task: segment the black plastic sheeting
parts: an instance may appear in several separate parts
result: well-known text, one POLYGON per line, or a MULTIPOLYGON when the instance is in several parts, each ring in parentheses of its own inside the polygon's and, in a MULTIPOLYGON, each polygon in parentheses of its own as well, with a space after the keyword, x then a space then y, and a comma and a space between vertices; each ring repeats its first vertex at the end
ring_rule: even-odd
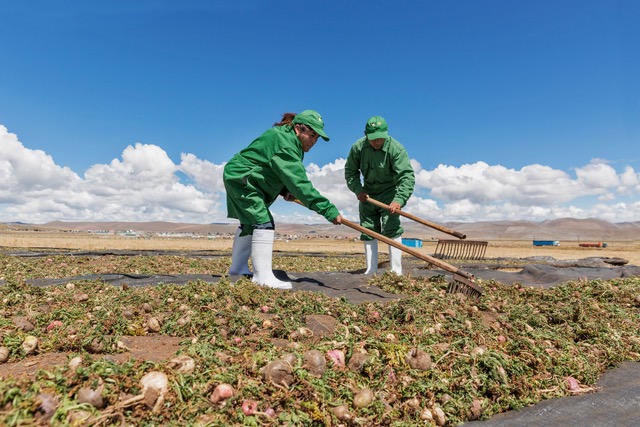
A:
MULTIPOLYGON (((519 283, 527 286, 549 288, 565 282, 600 279, 604 280, 640 276, 640 266, 626 265, 626 261, 615 258, 593 257, 576 260, 556 260, 550 257, 536 257, 522 260, 504 258, 479 264, 457 265, 457 267, 481 279, 492 280, 505 284, 519 283), (513 268, 514 261, 528 264, 520 268, 513 268)), ((292 281, 294 290, 304 290, 319 291, 335 297, 344 297, 354 303, 365 302, 360 300, 359 296, 370 295, 373 300, 398 297, 366 285, 368 278, 362 275, 363 269, 358 271, 337 273, 277 272, 281 279, 292 281)), ((191 281, 199 280, 210 283, 216 283, 222 277, 218 275, 136 275, 125 272, 114 272, 108 274, 56 279, 39 279, 28 282, 37 286, 53 285, 75 280, 100 280, 117 285, 127 284, 131 286, 153 286, 161 283, 170 284, 185 284, 191 281)), ((5 255, 24 257, 46 257, 55 255, 78 256, 155 256, 166 255, 208 258, 229 257, 228 253, 216 251, 144 251, 122 250, 96 251, 74 251, 50 249, 39 252, 29 251, 5 253, 5 255)), ((429 277, 440 275, 451 276, 447 271, 429 269, 428 263, 406 255, 403 259, 403 273, 415 276, 429 277)), ((325 258, 332 256, 325 253, 292 253, 280 252, 279 256, 307 256, 325 258)), ((379 273, 383 273, 389 262, 381 264, 379 273)), ((341 255, 341 257, 357 257, 361 254, 341 255)))
MULTIPOLYGON (((285 273, 284 271, 274 270, 275 276, 282 280, 290 281, 293 286, 293 291, 307 291, 320 292, 335 298, 344 298, 355 304, 374 301, 381 301, 401 298, 402 295, 388 293, 375 286, 366 285, 366 279, 363 275, 348 273, 285 273)), ((147 286, 156 286, 162 284, 184 285, 190 282, 200 281, 206 284, 215 285, 222 277, 218 275, 195 274, 183 275, 145 275, 123 274, 102 274, 98 275, 88 275, 59 279, 36 279, 28 280, 27 283, 34 286, 42 286, 61 285, 70 282, 85 280, 98 280, 116 286, 121 286, 125 285, 134 287, 147 286)), ((243 276, 231 276, 230 280, 234 282, 243 276)))
POLYGON ((519 283, 527 286, 547 288, 571 281, 587 281, 599 279, 604 280, 640 276, 640 267, 634 266, 612 267, 558 267, 551 265, 528 265, 523 267, 521 271, 517 272, 509 272, 494 270, 464 269, 477 277, 487 280, 494 280, 504 284, 510 284, 519 283))
MULTIPOLYGON (((640 267, 632 266, 605 268, 574 267, 560 268, 548 265, 527 265, 517 272, 509 272, 496 270, 468 268, 465 271, 485 280, 493 280, 506 284, 518 283, 527 286, 548 288, 570 281, 623 278, 627 277, 640 276, 640 267)), ((343 298, 355 304, 401 298, 401 295, 389 294, 374 286, 367 285, 368 277, 356 272, 337 272, 327 273, 291 272, 275 271, 276 277, 292 282, 294 292, 300 290, 320 292, 332 297, 343 298)), ((26 282, 31 285, 38 286, 57 285, 80 280, 99 280, 117 286, 153 286, 161 284, 171 284, 182 285, 198 280, 213 285, 221 279, 220 275, 195 274, 183 275, 142 275, 114 273, 110 274, 91 275, 54 279, 33 279, 26 282)), ((432 277, 438 275, 450 276, 446 271, 425 269, 423 265, 419 266, 404 265, 404 273, 424 277, 432 277)), ((240 277, 231 277, 232 282, 240 277)), ((383 267, 379 272, 385 272, 383 267)))
POLYGON ((550 399, 529 407, 496 415, 485 421, 474 421, 462 424, 466 427, 513 427, 528 426, 581 427, 636 427, 640 425, 640 363, 632 362, 624 362, 618 367, 605 372, 596 385, 597 392, 575 396, 550 399))

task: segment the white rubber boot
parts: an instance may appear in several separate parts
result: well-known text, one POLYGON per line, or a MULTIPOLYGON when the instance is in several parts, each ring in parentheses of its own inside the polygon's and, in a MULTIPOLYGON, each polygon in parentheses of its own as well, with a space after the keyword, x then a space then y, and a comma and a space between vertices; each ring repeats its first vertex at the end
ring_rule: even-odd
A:
MULTIPOLYGON (((402 251, 399 249, 390 245, 389 246, 389 254, 390 260, 391 270, 398 275, 402 275, 402 251)), ((402 240, 401 235, 393 240, 401 244, 402 244, 402 240)))
POLYGON ((274 276, 272 269, 272 255, 275 230, 262 230, 256 229, 253 233, 251 248, 251 253, 254 271, 252 282, 258 284, 280 289, 292 289, 292 284, 289 282, 281 281, 274 276))
POLYGON ((376 274, 378 266, 378 241, 374 239, 375 240, 366 241, 364 242, 366 261, 367 266, 366 270, 364 274, 367 275, 376 274))
POLYGON ((229 275, 250 275, 253 273, 249 270, 248 261, 251 254, 252 239, 252 235, 240 236, 242 230, 238 228, 235 235, 232 248, 232 262, 229 271, 229 275))

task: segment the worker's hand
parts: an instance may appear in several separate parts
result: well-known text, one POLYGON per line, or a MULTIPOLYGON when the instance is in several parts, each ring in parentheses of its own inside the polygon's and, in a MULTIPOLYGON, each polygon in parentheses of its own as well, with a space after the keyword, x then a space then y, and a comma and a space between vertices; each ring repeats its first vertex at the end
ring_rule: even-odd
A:
POLYGON ((281 195, 283 196, 283 197, 286 201, 291 202, 295 201, 295 196, 291 193, 287 191, 281 195))
POLYGON ((393 214, 402 209, 400 204, 396 202, 392 202, 391 204, 390 202, 389 209, 390 213, 393 214))
POLYGON ((342 224, 342 217, 343 216, 339 215, 337 217, 332 220, 332 222, 334 225, 338 225, 342 224))
POLYGON ((368 198, 369 197, 367 193, 363 191, 357 195, 357 199, 362 202, 366 202, 368 198))

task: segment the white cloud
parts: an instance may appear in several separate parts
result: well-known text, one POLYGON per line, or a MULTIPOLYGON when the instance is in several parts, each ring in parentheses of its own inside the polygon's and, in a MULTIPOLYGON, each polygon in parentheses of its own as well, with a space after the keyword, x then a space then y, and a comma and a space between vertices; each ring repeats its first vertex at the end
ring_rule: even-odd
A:
POLYGON ((204 191, 211 193, 215 193, 224 187, 223 180, 223 171, 225 163, 217 165, 205 160, 201 160, 192 154, 183 153, 181 156, 181 163, 178 168, 194 181, 196 186, 204 191))
MULTIPOLYGON (((163 149, 155 145, 138 143, 125 148, 120 158, 94 165, 81 177, 68 168, 57 165, 52 157, 44 152, 24 147, 16 136, 0 124, 0 222, 16 221, 42 223, 54 220, 81 221, 172 221, 202 223, 226 221, 225 196, 222 177, 224 164, 215 164, 183 152, 179 164, 175 164, 163 149)), ((419 162, 412 160, 416 176, 416 189, 405 210, 434 222, 520 219, 541 220, 565 217, 587 218, 593 217, 615 222, 640 220, 640 175, 630 166, 625 166, 620 174, 604 159, 594 159, 588 164, 574 169, 573 174, 535 163, 517 170, 481 162, 459 166, 441 165, 432 170, 423 169, 419 162)), ((335 204, 344 216, 353 220, 358 219, 358 201, 346 186, 344 179, 345 159, 340 158, 326 165, 309 164, 306 169, 309 178, 320 192, 335 204)), ((277 202, 272 210, 278 222, 323 222, 322 218, 313 212, 277 202)))
POLYGON ((306 169, 308 177, 321 194, 328 198, 343 214, 348 215, 358 211, 358 202, 356 197, 348 188, 345 181, 344 174, 345 159, 339 158, 333 162, 321 167, 312 163, 306 169))
POLYGON ((72 187, 80 178, 68 168, 56 165, 51 156, 40 150, 32 150, 24 147, 15 134, 9 133, 6 127, 0 125, 0 203, 6 198, 10 200, 23 199, 27 193, 72 187))
POLYGON ((620 185, 617 189, 617 192, 623 195, 627 195, 640 194, 640 173, 636 173, 632 167, 626 166, 624 172, 620 176, 620 185))
POLYGON ((136 191, 156 186, 169 187, 179 180, 175 174, 177 167, 163 150, 158 146, 137 143, 133 146, 129 146, 122 152, 122 161, 114 158, 109 165, 95 165, 88 169, 85 175, 86 183, 97 187, 118 188, 126 188, 130 191, 136 191))
POLYGON ((70 170, 56 165, 51 157, 42 151, 25 148, 14 134, 9 133, 5 127, 0 126, 0 205, 7 206, 0 210, 0 220, 43 223, 55 220, 80 221, 141 221, 162 220, 206 223, 223 220, 226 216, 220 209, 220 193, 181 183, 177 174, 180 170, 160 147, 139 143, 125 148, 120 159, 114 159, 108 164, 93 165, 82 178, 70 170))
POLYGON ((571 179, 565 172, 555 170, 547 166, 537 165, 526 166, 519 170, 508 169, 500 165, 491 166, 484 162, 479 162, 472 164, 466 164, 459 167, 440 165, 432 171, 421 170, 416 173, 416 186, 430 189, 432 197, 449 202, 466 200, 475 203, 481 204, 510 201, 521 205, 562 203, 585 194, 576 181, 571 179))
POLYGON ((616 187, 620 184, 620 180, 614 168, 605 163, 600 159, 593 159, 591 163, 583 167, 575 169, 578 180, 581 184, 595 192, 603 191, 607 191, 607 189, 616 187))
POLYGON ((428 189, 432 197, 449 203, 470 202, 477 204, 511 203, 525 207, 532 206, 548 206, 561 205, 584 197, 599 196, 600 200, 615 200, 617 194, 637 194, 639 178, 629 166, 622 175, 618 175, 614 168, 598 159, 585 166, 576 169, 576 176, 572 177, 567 173, 550 167, 536 164, 526 166, 518 170, 506 168, 500 165, 489 165, 484 162, 463 165, 459 167, 440 165, 432 171, 417 170, 416 189, 428 189))

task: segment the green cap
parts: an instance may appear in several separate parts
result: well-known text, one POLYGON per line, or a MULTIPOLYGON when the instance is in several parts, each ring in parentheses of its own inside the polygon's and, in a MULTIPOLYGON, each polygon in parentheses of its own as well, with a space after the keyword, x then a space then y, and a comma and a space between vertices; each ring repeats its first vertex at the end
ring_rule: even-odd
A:
POLYGON ((297 124, 304 124, 308 126, 312 129, 321 137, 326 141, 329 141, 330 139, 324 131, 324 123, 321 115, 317 111, 311 110, 305 110, 295 116, 292 123, 297 124))
POLYGON ((383 117, 379 116, 372 116, 367 122, 365 129, 365 133, 368 140, 382 139, 386 139, 388 136, 388 126, 386 121, 383 117))

